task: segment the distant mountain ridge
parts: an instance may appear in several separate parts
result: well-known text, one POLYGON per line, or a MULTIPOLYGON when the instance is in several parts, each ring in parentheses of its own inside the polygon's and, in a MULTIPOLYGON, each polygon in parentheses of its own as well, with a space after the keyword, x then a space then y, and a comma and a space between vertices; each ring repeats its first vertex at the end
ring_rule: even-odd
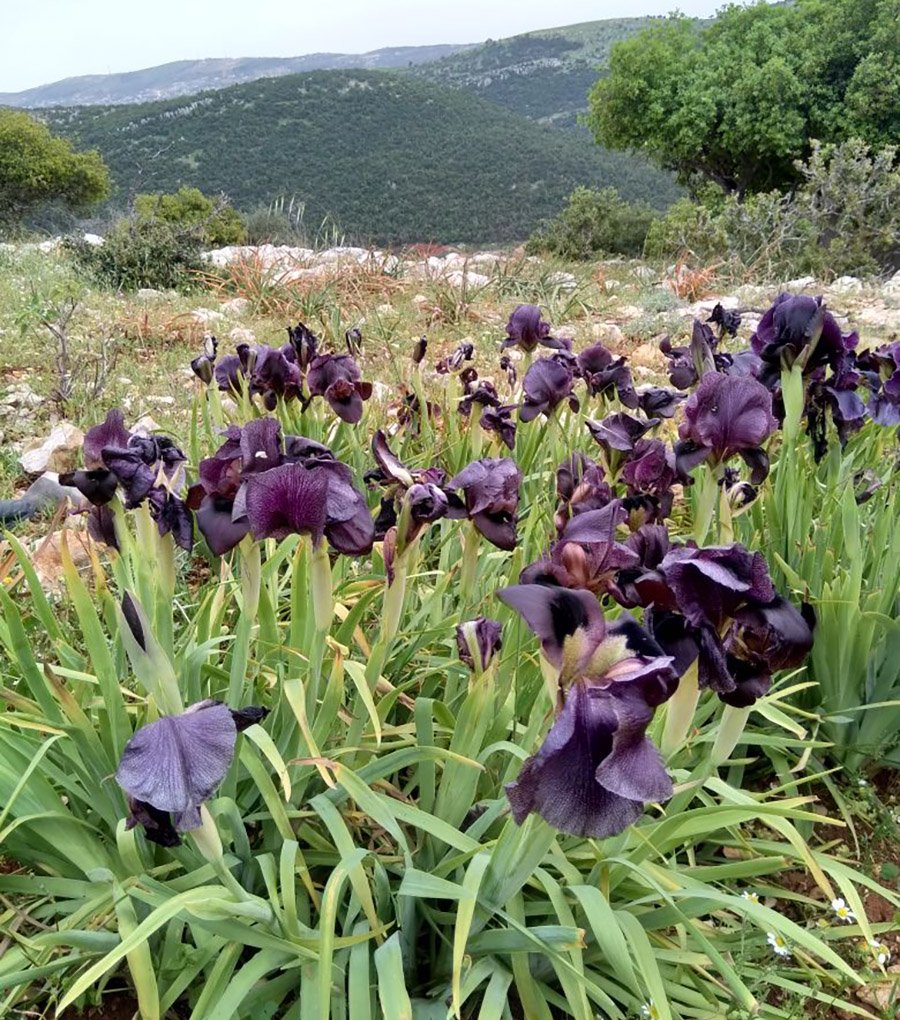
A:
POLYGON ((77 76, 14 93, 0 93, 0 105, 35 109, 56 106, 108 105, 157 101, 271 77, 318 70, 341 69, 396 69, 441 59, 465 49, 474 44, 440 44, 421 46, 383 48, 360 54, 317 53, 288 58, 218 58, 177 61, 139 70, 119 73, 77 76))
POLYGON ((571 127, 576 125, 578 115, 586 110, 588 92, 607 65, 613 44, 635 34, 656 20, 651 16, 600 20, 534 31, 484 43, 415 67, 411 72, 433 82, 464 90, 528 117, 554 126, 571 127))

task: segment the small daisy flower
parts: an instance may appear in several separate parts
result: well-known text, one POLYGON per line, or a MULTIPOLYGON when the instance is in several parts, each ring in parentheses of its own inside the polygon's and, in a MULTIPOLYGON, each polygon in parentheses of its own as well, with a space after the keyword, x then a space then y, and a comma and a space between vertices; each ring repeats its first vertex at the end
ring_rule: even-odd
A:
POLYGON ((856 919, 854 914, 846 904, 843 898, 838 898, 831 901, 831 907, 838 919, 848 923, 853 923, 856 919))
POLYGON ((661 1014, 651 999, 641 1007, 641 1016, 647 1020, 659 1020, 661 1014))
POLYGON ((767 941, 776 955, 783 957, 790 957, 791 952, 786 942, 782 936, 774 932, 767 932, 767 941))
POLYGON ((867 781, 863 778, 859 778, 857 781, 859 787, 866 787, 869 785, 867 781))
POLYGON ((889 950, 883 943, 876 939, 869 939, 866 943, 875 955, 878 962, 883 968, 891 959, 891 954, 889 950))
POLYGON ((758 904, 760 901, 758 894, 748 890, 744 890, 741 894, 741 898, 751 903, 758 904))

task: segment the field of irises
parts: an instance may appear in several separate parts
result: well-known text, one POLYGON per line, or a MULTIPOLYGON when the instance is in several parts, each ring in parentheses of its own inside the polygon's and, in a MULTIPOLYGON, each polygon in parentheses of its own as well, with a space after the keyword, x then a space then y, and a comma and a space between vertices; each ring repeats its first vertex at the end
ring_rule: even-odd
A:
POLYGON ((774 302, 750 330, 720 304, 679 337, 659 340, 669 378, 643 385, 627 355, 600 342, 575 342, 537 305, 507 301, 508 324, 489 342, 444 342, 440 319, 399 343, 389 364, 365 327, 336 331, 292 323, 284 346, 198 337, 190 415, 149 432, 102 398, 85 435, 80 467, 60 479, 87 497, 88 556, 77 565, 63 537, 59 591, 45 591, 21 534, 6 533, 0 557, 0 1016, 69 1016, 125 996, 141 1020, 259 1018, 286 1020, 533 1020, 893 1017, 898 1006, 897 874, 860 851, 871 830, 857 809, 868 788, 900 765, 900 533, 897 511, 900 346, 844 332, 821 298, 773 291, 774 302))

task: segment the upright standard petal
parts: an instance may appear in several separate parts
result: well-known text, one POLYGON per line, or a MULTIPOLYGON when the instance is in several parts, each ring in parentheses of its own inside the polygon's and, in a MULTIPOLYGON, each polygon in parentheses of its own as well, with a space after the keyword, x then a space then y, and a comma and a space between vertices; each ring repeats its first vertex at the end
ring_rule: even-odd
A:
POLYGON ((510 316, 506 329, 508 335, 502 344, 502 349, 517 346, 524 351, 531 352, 540 344, 550 347, 562 347, 561 343, 550 336, 550 326, 542 319, 540 306, 520 304, 514 310, 510 316))
POLYGON ((570 678, 583 672, 606 635, 606 625, 596 597, 586 590, 573 590, 542 584, 521 584, 508 587, 497 592, 498 597, 521 615, 540 641, 542 651, 546 659, 570 678))

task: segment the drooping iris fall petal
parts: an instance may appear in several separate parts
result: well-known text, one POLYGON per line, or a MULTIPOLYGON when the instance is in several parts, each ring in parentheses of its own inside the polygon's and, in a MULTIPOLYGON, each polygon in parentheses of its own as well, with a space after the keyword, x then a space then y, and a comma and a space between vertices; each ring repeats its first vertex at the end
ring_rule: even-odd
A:
POLYGON ((736 454, 746 457, 755 469, 752 481, 757 484, 764 479, 768 471, 768 461, 761 454, 761 446, 779 425, 772 413, 772 394, 753 378, 728 376, 718 371, 705 374, 697 388, 684 405, 684 418, 679 427, 680 445, 675 449, 681 472, 687 471, 707 457, 717 464, 736 454))
POLYGON ((255 539, 273 538, 282 539, 291 534, 310 534, 316 543, 323 536, 327 519, 326 506, 328 483, 323 473, 308 469, 300 463, 282 465, 250 477, 245 484, 246 509, 250 530, 255 539))
POLYGON ((193 705, 180 715, 164 717, 143 727, 135 733, 126 745, 116 773, 116 781, 128 795, 131 809, 127 827, 143 824, 148 838, 165 846, 176 845, 179 840, 176 833, 196 828, 201 824, 200 805, 216 791, 232 762, 237 732, 264 717, 266 709, 248 709, 238 713, 222 703, 208 700, 193 705))

